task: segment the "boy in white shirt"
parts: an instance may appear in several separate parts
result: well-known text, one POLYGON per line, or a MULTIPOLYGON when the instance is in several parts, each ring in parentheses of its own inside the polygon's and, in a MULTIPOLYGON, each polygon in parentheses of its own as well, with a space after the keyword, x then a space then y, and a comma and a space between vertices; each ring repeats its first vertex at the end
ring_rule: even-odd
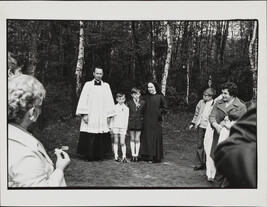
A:
POLYGON ((115 106, 115 114, 113 118, 111 119, 110 126, 112 133, 113 131, 114 137, 113 148, 114 154, 114 158, 116 162, 120 162, 121 161, 118 155, 118 146, 119 142, 120 142, 122 154, 122 161, 123 163, 127 163, 126 156, 126 149, 125 138, 128 125, 129 112, 129 108, 124 104, 125 100, 125 94, 121 93, 117 93, 116 96, 116 101, 118 102, 115 106))

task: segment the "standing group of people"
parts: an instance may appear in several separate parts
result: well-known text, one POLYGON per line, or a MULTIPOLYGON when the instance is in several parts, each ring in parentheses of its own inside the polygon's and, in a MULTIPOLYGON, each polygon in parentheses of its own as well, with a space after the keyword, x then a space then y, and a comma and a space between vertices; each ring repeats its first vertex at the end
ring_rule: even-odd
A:
MULTIPOLYGON (((203 99, 197 104, 194 116, 190 126, 189 127, 190 129, 194 127, 197 131, 197 141, 196 164, 193 170, 202 170, 206 169, 206 173, 208 181, 213 182, 216 187, 228 187, 232 184, 228 182, 231 178, 225 176, 225 171, 229 172, 233 169, 224 169, 221 167, 218 170, 216 166, 221 166, 221 162, 218 158, 216 160, 216 153, 223 154, 218 151, 220 144, 226 145, 227 142, 230 135, 230 129, 232 130, 233 126, 236 126, 236 122, 248 111, 245 105, 237 96, 237 86, 231 82, 227 82, 221 86, 222 91, 221 95, 214 99, 216 94, 214 89, 210 88, 206 89, 203 94, 203 99)), ((254 152, 250 155, 255 158, 254 152)), ((246 172, 239 172, 241 178, 241 174, 246 172)), ((223 168, 227 168, 226 163, 223 168)), ((229 163, 229 168, 231 167, 229 163)))
POLYGON ((85 161, 91 161, 96 160, 100 161, 113 150, 115 162, 120 162, 127 163, 125 138, 128 130, 130 134, 131 162, 137 162, 141 159, 150 162, 160 162, 163 157, 162 122, 162 116, 167 113, 167 104, 164 96, 160 91, 156 82, 149 82, 146 87, 145 96, 141 99, 140 89, 133 87, 130 93, 132 99, 127 102, 125 93, 116 93, 116 99, 117 103, 115 106, 113 99, 111 90, 109 84, 102 81, 103 71, 101 68, 95 68, 94 74, 94 80, 86 82, 84 86, 78 102, 76 114, 82 117, 80 130, 80 134, 77 149, 77 153, 83 155, 85 161), (121 146, 122 157, 119 157, 119 146, 121 146))
MULTIPOLYGON (((140 99, 140 90, 134 87, 131 92, 132 100, 127 101, 127 107, 125 104, 125 94, 121 93, 116 93, 116 101, 118 102, 115 106, 109 84, 102 81, 103 70, 97 67, 93 73, 95 79, 85 83, 77 107, 76 114, 82 117, 80 129, 80 135, 76 153, 85 155, 85 161, 97 160, 101 160, 110 152, 112 146, 114 154, 114 161, 127 163, 126 152, 125 137, 128 129, 131 137, 130 144, 132 156, 130 161, 137 162, 141 157, 152 162, 160 161, 163 157, 162 122, 162 117, 167 111, 167 106, 166 101, 157 84, 152 82, 148 83, 144 100, 140 99), (118 155, 118 148, 120 142, 122 154, 122 160, 118 155), (111 133, 113 138, 113 142, 111 142, 111 133)), ((57 159, 55 166, 40 141, 27 131, 29 126, 37 120, 41 112, 42 104, 46 94, 44 87, 35 77, 22 74, 21 69, 12 53, 8 53, 8 153, 9 157, 8 162, 8 187, 62 187, 67 186, 64 177, 64 171, 70 162, 70 156, 62 149, 55 148, 55 152, 57 159)))
MULTIPOLYGON (((93 73, 95 79, 85 83, 77 107, 76 114, 82 117, 80 129, 80 135, 76 153, 85 155, 85 161, 98 160, 102 160, 107 153, 111 152, 111 145, 114 153, 114 161, 127 163, 126 154, 125 136, 128 129, 131 137, 130 145, 132 155, 131 162, 137 162, 141 157, 152 162, 160 161, 163 157, 162 122, 162 117, 167 111, 167 106, 166 101, 157 84, 152 82, 148 83, 146 93, 143 101, 140 97, 140 90, 136 88, 132 89, 131 94, 132 100, 127 101, 127 107, 125 104, 125 94, 121 93, 116 93, 116 101, 118 102, 115 106, 109 84, 102 81, 103 70, 97 67, 93 73), (122 154, 122 160, 118 155, 118 148, 120 142, 122 154), (113 138, 113 142, 111 142, 111 133, 113 138)), ((21 69, 12 53, 8 53, 8 152, 8 187, 62 187, 67 186, 64 177, 64 171, 70 162, 70 156, 62 149, 55 148, 57 160, 55 165, 53 164, 41 142, 28 132, 28 127, 38 119, 46 92, 42 84, 35 77, 22 74, 21 69)))
MULTIPOLYGON (((77 107, 77 115, 82 116, 77 153, 85 156, 85 161, 101 160, 113 149, 115 162, 127 163, 125 139, 128 130, 130 134, 131 161, 136 163, 140 159, 150 162, 160 162, 163 157, 162 118, 167 112, 167 103, 156 82, 149 82, 146 86, 146 91, 142 100, 140 96, 140 89, 133 87, 130 93, 132 98, 125 104, 125 93, 116 93, 117 104, 115 106, 109 84, 102 81, 103 71, 100 67, 93 72, 94 80, 87 82, 84 86, 77 107), (122 158, 119 157, 119 143, 121 147, 122 158), (111 133, 113 138, 111 142, 111 133)), ((195 170, 206 169, 207 178, 218 186, 223 187, 231 186, 236 187, 256 187, 256 108, 247 112, 246 106, 237 97, 237 86, 233 83, 222 84, 222 94, 214 100, 215 90, 211 88, 206 89, 203 94, 203 98, 198 104, 190 128, 197 128, 197 139, 198 139, 195 170)), ((64 150, 56 148, 55 153, 57 157, 55 166, 40 141, 27 131, 29 126, 38 119, 46 92, 42 84, 35 77, 21 74, 21 68, 10 52, 8 55, 8 187, 65 187, 64 171, 70 162, 70 157, 64 150)))

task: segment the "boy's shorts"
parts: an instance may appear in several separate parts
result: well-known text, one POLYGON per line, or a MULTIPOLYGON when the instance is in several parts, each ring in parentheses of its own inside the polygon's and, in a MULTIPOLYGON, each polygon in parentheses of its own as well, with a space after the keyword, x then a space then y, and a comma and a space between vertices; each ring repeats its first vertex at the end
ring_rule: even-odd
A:
POLYGON ((121 128, 113 128, 113 134, 117 134, 126 135, 126 133, 127 129, 121 128))

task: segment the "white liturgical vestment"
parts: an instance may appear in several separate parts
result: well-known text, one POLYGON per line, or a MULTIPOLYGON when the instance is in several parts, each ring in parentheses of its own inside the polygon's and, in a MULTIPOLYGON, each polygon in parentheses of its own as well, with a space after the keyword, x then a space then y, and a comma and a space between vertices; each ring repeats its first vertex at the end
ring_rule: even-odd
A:
POLYGON ((105 133, 109 132, 108 121, 107 123, 107 118, 114 115, 114 102, 109 84, 101 81, 101 85, 94 85, 95 80, 86 82, 82 90, 77 107, 76 115, 88 114, 88 123, 85 123, 82 118, 80 129, 81 132, 96 133, 105 133))

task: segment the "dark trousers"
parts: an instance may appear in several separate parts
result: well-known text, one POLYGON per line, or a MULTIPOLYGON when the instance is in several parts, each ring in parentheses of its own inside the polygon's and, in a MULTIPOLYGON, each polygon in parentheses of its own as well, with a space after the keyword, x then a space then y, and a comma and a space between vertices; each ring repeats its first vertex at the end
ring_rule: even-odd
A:
POLYGON ((87 159, 91 160, 95 160, 104 159, 107 155, 111 154, 111 138, 110 133, 101 133, 97 134, 84 132, 80 132, 79 143, 78 141, 77 150, 77 154, 79 154, 84 155, 87 159))
POLYGON ((196 166, 199 167, 205 167, 206 159, 206 155, 204 149, 204 140, 206 129, 204 128, 198 127, 197 130, 197 145, 196 162, 196 166))

